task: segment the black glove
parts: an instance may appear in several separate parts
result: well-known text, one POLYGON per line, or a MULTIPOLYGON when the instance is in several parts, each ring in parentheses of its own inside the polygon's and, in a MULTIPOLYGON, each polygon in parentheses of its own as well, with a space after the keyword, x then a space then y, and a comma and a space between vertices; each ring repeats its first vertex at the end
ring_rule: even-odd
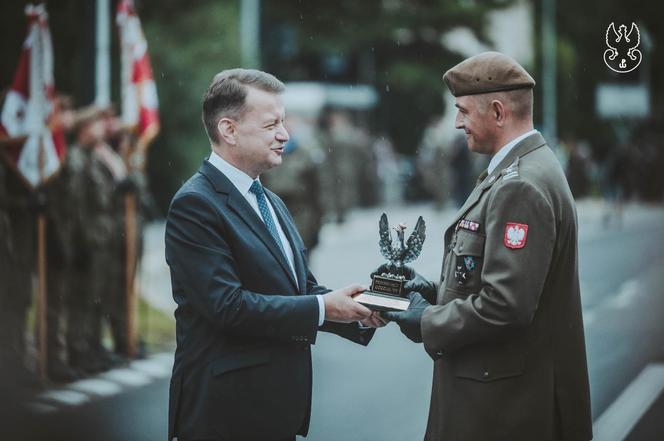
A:
POLYGON ((431 304, 435 304, 437 297, 437 288, 435 284, 422 276, 418 273, 414 272, 414 276, 404 284, 403 289, 409 291, 413 291, 417 292, 422 295, 427 302, 431 304))
POLYGON ((392 311, 382 312, 381 316, 388 320, 397 322, 403 334, 415 343, 422 343, 421 324, 421 320, 424 310, 431 304, 424 299, 419 293, 412 291, 407 296, 411 302, 407 310, 398 312, 392 311))

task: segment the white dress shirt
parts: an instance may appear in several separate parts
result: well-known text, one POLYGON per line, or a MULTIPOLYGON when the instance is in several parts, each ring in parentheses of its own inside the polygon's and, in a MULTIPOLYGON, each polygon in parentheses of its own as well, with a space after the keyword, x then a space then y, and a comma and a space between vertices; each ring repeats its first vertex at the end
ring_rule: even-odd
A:
POLYGON ((488 166, 487 171, 489 175, 493 172, 498 165, 519 142, 529 136, 539 132, 534 129, 521 135, 509 142, 500 149, 498 151, 492 158, 488 166))
MULTIPOLYGON (((208 160, 212 165, 220 171, 228 178, 257 214, 260 219, 263 220, 262 216, 260 212, 256 195, 249 190, 254 181, 251 177, 228 162, 213 151, 208 160)), ((290 269, 297 284, 297 277, 294 265, 294 256, 293 251, 270 201, 266 196, 267 205, 273 219, 281 242, 282 248, 285 252, 290 269)), ((325 306, 324 301, 321 295, 317 295, 319 307, 319 317, 318 323, 321 327, 325 319, 325 306)))

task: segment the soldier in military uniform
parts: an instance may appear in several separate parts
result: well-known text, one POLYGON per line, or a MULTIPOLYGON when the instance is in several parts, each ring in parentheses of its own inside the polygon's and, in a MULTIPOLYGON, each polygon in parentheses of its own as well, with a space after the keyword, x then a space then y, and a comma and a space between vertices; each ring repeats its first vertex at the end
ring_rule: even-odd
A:
POLYGON ((489 166, 445 233, 445 253, 442 273, 439 283, 428 282, 411 270, 409 284, 411 304, 407 311, 383 313, 385 318, 396 321, 405 335, 415 342, 421 342, 434 361, 434 378, 426 440, 454 439, 459 441, 494 440, 590 440, 592 436, 589 390, 579 287, 577 253, 577 220, 574 202, 564 174, 554 154, 532 124, 532 91, 535 81, 515 60, 496 52, 488 52, 470 58, 446 72, 443 79, 456 99, 456 127, 464 130, 470 151, 493 155, 489 166))
POLYGON ((30 191, 15 173, 10 172, 5 163, 0 160, 0 263, 2 275, 0 282, 0 364, 3 370, 10 372, 14 382, 26 377, 25 363, 26 346, 25 342, 27 310, 32 300, 36 250, 36 226, 32 198, 30 191))
POLYGON ((429 122, 423 133, 422 138, 417 153, 417 165, 420 171, 425 185, 433 197, 435 210, 441 210, 450 196, 450 181, 449 177, 450 173, 449 147, 444 141, 443 136, 442 115, 435 115, 429 122))
MULTIPOLYGON (((126 289, 125 276, 126 269, 125 210, 125 195, 127 191, 133 191, 137 186, 128 175, 124 160, 109 143, 109 139, 121 134, 114 129, 117 125, 115 116, 109 108, 103 115, 104 131, 104 140, 96 144, 93 151, 93 169, 98 176, 97 183, 104 197, 98 199, 94 212, 93 224, 99 229, 98 245, 101 251, 95 258, 96 269, 92 271, 101 276, 95 284, 95 290, 102 306, 101 311, 111 330, 115 354, 108 351, 101 345, 100 334, 96 338, 99 354, 111 364, 123 361, 119 355, 127 353, 126 289)), ((96 332, 100 333, 102 324, 105 320, 96 321, 96 332)))
POLYGON ((317 244, 324 211, 322 204, 319 178, 321 161, 323 154, 314 136, 308 136, 307 129, 304 122, 294 116, 288 116, 286 122, 288 130, 291 136, 284 149, 284 159, 278 173, 264 173, 263 178, 268 186, 282 198, 289 208, 307 249, 311 251, 317 244))
POLYGON ((92 106, 80 111, 77 116, 77 138, 75 143, 69 150, 65 163, 69 198, 70 216, 69 240, 72 248, 72 263, 69 269, 69 317, 67 335, 67 346, 70 365, 88 373, 98 372, 108 367, 108 363, 102 356, 101 342, 102 296, 104 285, 109 283, 109 269, 103 266, 109 263, 109 244, 112 239, 112 223, 104 211, 110 205, 112 189, 108 187, 105 175, 100 163, 95 157, 95 147, 104 141, 105 129, 101 109, 92 106))
POLYGON ((359 178, 358 167, 365 164, 363 158, 368 149, 363 152, 361 148, 361 136, 353 125, 347 112, 337 109, 327 108, 321 113, 320 130, 321 143, 326 152, 325 166, 321 171, 322 188, 327 189, 323 194, 325 209, 332 214, 335 221, 340 224, 344 222, 349 210, 358 204, 359 178))

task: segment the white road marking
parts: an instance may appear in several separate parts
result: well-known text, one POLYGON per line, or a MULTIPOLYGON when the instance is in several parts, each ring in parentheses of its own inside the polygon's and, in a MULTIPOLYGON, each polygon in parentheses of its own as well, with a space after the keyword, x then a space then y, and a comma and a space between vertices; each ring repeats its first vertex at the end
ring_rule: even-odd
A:
POLYGON ((162 362, 158 360, 138 360, 140 361, 135 361, 130 364, 130 368, 134 369, 155 378, 164 378, 168 377, 171 373, 170 367, 166 365, 162 362))
POLYGON ((77 406, 85 403, 89 401, 89 396, 84 393, 76 391, 64 389, 53 390, 47 391, 39 395, 39 398, 47 401, 69 406, 77 406))
POLYGON ((151 378, 146 374, 127 368, 115 369, 104 373, 100 375, 101 378, 119 383, 125 386, 138 387, 151 383, 151 378))
POLYGON ((121 392, 122 388, 119 384, 109 381, 97 378, 91 378, 89 379, 80 380, 68 385, 68 389, 79 391, 89 395, 106 396, 110 396, 121 392))
POLYGON ((643 371, 638 375, 611 405, 596 421, 593 425, 594 441, 622 441, 627 437, 640 419, 647 411, 664 389, 664 363, 654 363, 645 367, 643 371))
POLYGON ((79 406, 104 397, 108 397, 119 394, 128 389, 144 386, 150 384, 156 379, 167 378, 170 374, 173 363, 173 353, 161 353, 154 355, 147 359, 134 361, 126 368, 115 369, 98 375, 94 377, 77 381, 59 388, 46 391, 38 395, 34 401, 28 404, 29 408, 37 413, 53 413, 64 407, 79 406))

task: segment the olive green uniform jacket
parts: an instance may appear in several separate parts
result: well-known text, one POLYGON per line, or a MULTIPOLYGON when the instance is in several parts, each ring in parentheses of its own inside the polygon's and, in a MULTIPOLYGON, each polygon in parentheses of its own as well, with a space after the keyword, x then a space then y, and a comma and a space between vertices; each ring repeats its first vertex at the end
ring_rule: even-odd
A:
POLYGON ((516 145, 489 176, 478 184, 445 233, 445 255, 436 305, 426 308, 422 318, 422 332, 425 349, 435 361, 432 396, 425 440, 453 441, 588 440, 592 438, 589 389, 578 275, 576 209, 565 176, 557 160, 541 135, 537 133, 527 137, 516 145))

